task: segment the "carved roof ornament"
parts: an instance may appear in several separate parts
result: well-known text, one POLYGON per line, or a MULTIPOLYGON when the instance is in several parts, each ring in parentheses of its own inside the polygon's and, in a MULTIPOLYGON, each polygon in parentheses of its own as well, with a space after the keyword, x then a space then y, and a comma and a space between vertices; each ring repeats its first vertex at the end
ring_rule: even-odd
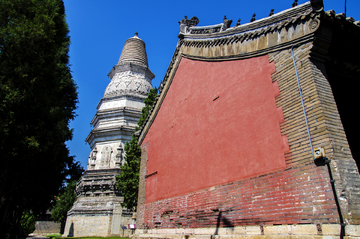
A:
MULTIPOLYGON (((203 36, 200 35, 209 35, 206 37, 215 38, 219 37, 230 31, 237 34, 243 32, 248 32, 236 37, 235 41, 243 37, 247 39, 254 37, 260 34, 264 34, 280 29, 296 22, 296 21, 303 20, 307 18, 319 18, 318 14, 322 12, 324 8, 323 5, 323 0, 311 0, 303 4, 297 5, 297 0, 295 0, 294 3, 295 7, 275 14, 272 8, 268 18, 260 19, 256 20, 255 18, 256 14, 254 14, 250 24, 240 25, 241 18, 236 24, 236 26, 227 28, 223 26, 225 22, 213 25, 205 26, 194 26, 189 27, 184 24, 192 20, 186 17, 181 21, 183 32, 180 32, 179 37, 181 39, 186 39, 185 44, 209 47, 217 42, 212 39, 202 40, 204 41, 189 42, 190 38, 199 39, 203 36), (252 31, 256 29, 261 29, 258 31, 252 31)), ((360 26, 360 21, 354 21, 350 18, 337 14, 335 18, 345 20, 357 26, 360 26)), ((315 25, 311 24, 313 30, 316 29, 315 25)), ((228 21, 225 17, 224 21, 228 21)), ((231 36, 227 36, 228 39, 231 36)))
POLYGON ((292 3, 292 7, 296 7, 298 4, 298 0, 294 0, 293 5, 292 3))
MULTIPOLYGON (((313 18, 315 15, 323 10, 323 5, 322 0, 311 0, 311 1, 300 5, 295 7, 290 10, 283 11, 277 14, 274 13, 274 9, 272 8, 268 18, 263 20, 263 19, 256 20, 256 16, 255 12, 250 20, 251 24, 246 24, 240 27, 240 23, 241 19, 236 23, 236 26, 227 28, 227 20, 225 15, 223 23, 213 25, 205 26, 194 26, 188 27, 184 24, 190 20, 186 18, 182 20, 183 26, 186 27, 186 31, 180 32, 179 37, 181 39, 188 39, 193 37, 198 38, 202 35, 210 35, 207 37, 218 37, 224 34, 229 31, 236 32, 249 32, 242 35, 246 38, 254 37, 256 35, 262 34, 273 31, 277 29, 278 30, 290 24, 294 24, 297 20, 301 19, 302 20, 308 17, 313 18), (262 30, 251 32, 255 29, 260 29, 262 30)), ((201 42, 201 45, 206 45, 207 48, 215 42, 211 40, 206 40, 206 44, 201 42)), ((193 44, 197 44, 198 47, 199 44, 194 42, 193 44)), ((354 24, 358 24, 356 21, 354 24)), ((186 41, 189 45, 188 41, 186 41)))
POLYGON ((255 18, 256 14, 254 13, 250 21, 250 22, 254 22, 256 19, 255 18))
POLYGON ((194 16, 190 19, 187 18, 187 16, 185 16, 184 19, 183 19, 179 22, 180 24, 180 33, 184 33, 185 34, 189 32, 188 28, 195 26, 199 23, 199 19, 195 16, 194 16))
POLYGON ((270 14, 269 12, 269 16, 275 15, 274 14, 274 9, 271 9, 270 14))
POLYGON ((311 5, 314 10, 318 12, 323 10, 324 6, 323 4, 323 0, 310 0, 311 5))
POLYGON ((346 20, 351 23, 354 23, 355 21, 356 20, 352 17, 347 17, 346 20))
POLYGON ((223 31, 229 28, 230 28, 232 21, 233 20, 227 20, 227 18, 225 14, 223 21, 223 25, 221 30, 223 31))

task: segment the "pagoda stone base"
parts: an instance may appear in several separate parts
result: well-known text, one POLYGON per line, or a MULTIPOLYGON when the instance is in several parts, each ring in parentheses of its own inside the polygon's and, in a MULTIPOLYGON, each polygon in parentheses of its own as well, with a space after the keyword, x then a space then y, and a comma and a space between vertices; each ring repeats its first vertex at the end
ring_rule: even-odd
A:
POLYGON ((132 216, 132 212, 130 212, 126 209, 121 207, 121 203, 123 202, 123 198, 117 190, 115 186, 115 176, 119 173, 119 169, 106 169, 104 170, 87 170, 79 181, 76 188, 77 200, 68 214, 63 236, 69 237, 96 236, 104 237, 111 236, 125 236, 131 233, 129 229, 121 229, 133 223, 132 216))
POLYGON ((64 232, 64 236, 78 237, 83 236, 100 236, 104 237, 112 235, 120 235, 121 229, 121 225, 126 225, 132 222, 130 213, 124 215, 120 202, 122 201, 122 197, 100 197, 96 198, 92 197, 79 198, 76 202, 67 218, 67 220, 64 232))

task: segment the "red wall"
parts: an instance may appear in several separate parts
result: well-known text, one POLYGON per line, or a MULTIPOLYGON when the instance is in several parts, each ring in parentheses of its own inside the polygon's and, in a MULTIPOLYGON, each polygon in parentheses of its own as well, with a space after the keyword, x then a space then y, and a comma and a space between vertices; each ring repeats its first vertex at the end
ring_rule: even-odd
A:
POLYGON ((279 169, 285 168, 285 161, 284 152, 288 150, 286 137, 281 135, 279 122, 283 120, 281 109, 277 108, 275 102, 275 96, 278 92, 277 83, 272 83, 271 74, 275 69, 273 64, 268 62, 267 56, 263 56, 244 60, 213 62, 198 61, 182 58, 169 90, 153 123, 142 144, 149 143, 148 153, 146 189, 146 203, 191 192, 197 190, 227 183, 279 169))
POLYGON ((165 199, 148 203, 146 205, 144 223, 149 228, 185 228, 230 227, 242 225, 261 225, 312 223, 320 220, 324 223, 339 223, 335 202, 325 167, 315 167, 312 165, 301 165, 303 166, 281 170, 271 173, 218 186, 212 187, 165 199))

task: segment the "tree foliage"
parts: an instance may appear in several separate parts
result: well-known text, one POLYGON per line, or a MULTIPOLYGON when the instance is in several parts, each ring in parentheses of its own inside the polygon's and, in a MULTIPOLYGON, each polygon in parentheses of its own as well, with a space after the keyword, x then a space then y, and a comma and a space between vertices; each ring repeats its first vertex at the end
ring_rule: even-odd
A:
POLYGON ((157 96, 158 89, 155 87, 154 89, 150 89, 150 90, 147 97, 144 102, 145 103, 145 107, 142 108, 142 114, 138 122, 139 127, 141 127, 143 126, 146 119, 149 113, 149 112, 153 105, 157 96))
POLYGON ((61 232, 63 232, 67 216, 67 213, 71 208, 77 198, 75 191, 77 182, 83 174, 84 170, 80 163, 76 161, 69 169, 69 177, 66 179, 67 183, 64 187, 62 187, 57 197, 55 197, 54 202, 51 213, 51 218, 56 222, 61 222, 61 232))
POLYGON ((121 170, 120 174, 116 178, 116 184, 117 188, 121 191, 123 198, 124 196, 124 201, 121 205, 131 210, 137 205, 138 190, 139 180, 140 162, 141 156, 141 149, 137 142, 137 138, 132 134, 132 140, 126 143, 125 148, 126 155, 125 157, 126 161, 122 167, 121 165, 121 170))
POLYGON ((76 196, 75 191, 74 193, 76 186, 76 181, 72 181, 67 184, 64 188, 63 192, 59 194, 59 195, 55 200, 55 204, 53 208, 52 207, 51 218, 56 222, 65 222, 67 217, 67 213, 71 208, 77 197, 76 196))
POLYGON ((30 210, 25 210, 22 215, 20 220, 21 230, 21 234, 23 235, 27 235, 34 231, 35 229, 35 224, 37 215, 36 215, 30 210))
POLYGON ((20 220, 23 211, 30 210, 35 213, 46 209, 62 185, 70 170, 74 165, 74 159, 70 156, 64 141, 72 139, 72 131, 68 128, 69 121, 74 118, 77 100, 76 86, 70 73, 68 52, 70 40, 64 13, 64 6, 62 0, 1 0, 0 5, 0 147, 1 152, 0 183, 0 238, 13 237, 20 220))
MULTIPOLYGON (((130 210, 137 206, 139 182, 140 163, 141 157, 141 149, 138 143, 137 138, 134 133, 132 136, 132 140, 126 143, 125 148, 125 159, 126 161, 122 167, 121 165, 121 170, 120 174, 116 178, 116 185, 121 192, 124 199, 122 205, 130 210)), ((151 108, 155 101, 157 94, 157 88, 153 88, 155 89, 151 89, 147 97, 144 102, 145 106, 142 110, 142 114, 137 124, 141 127, 144 123, 151 108)), ((134 129, 137 130, 138 128, 134 129)))

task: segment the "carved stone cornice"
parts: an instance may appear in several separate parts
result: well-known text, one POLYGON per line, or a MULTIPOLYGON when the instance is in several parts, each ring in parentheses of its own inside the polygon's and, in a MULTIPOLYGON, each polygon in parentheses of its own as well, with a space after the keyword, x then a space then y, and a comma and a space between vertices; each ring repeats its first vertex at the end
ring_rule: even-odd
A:
POLYGON ((116 112, 133 113, 141 113, 141 110, 138 108, 137 108, 126 106, 122 107, 119 107, 107 109, 102 110, 98 110, 96 114, 97 115, 99 116, 102 115, 116 112))
POLYGON ((101 120, 113 120, 111 119, 122 117, 122 118, 126 117, 135 118, 135 120, 141 116, 141 110, 137 108, 129 107, 124 106, 126 107, 121 107, 108 109, 102 110, 98 110, 91 122, 91 123, 95 128, 101 120))
POLYGON ((126 92, 121 95, 114 95, 101 98, 96 108, 98 109, 96 110, 100 110, 100 106, 105 103, 109 101, 116 100, 122 100, 120 99, 135 101, 143 102, 146 98, 146 96, 130 92, 126 92))
POLYGON ((137 73, 145 75, 148 81, 151 83, 151 81, 155 76, 148 68, 134 63, 125 63, 127 64, 115 65, 109 73, 108 75, 111 80, 115 74, 118 73, 128 71, 137 72, 137 73))
POLYGON ((134 132, 136 127, 124 125, 119 127, 117 126, 109 127, 105 127, 92 129, 86 139, 86 142, 89 143, 90 147, 92 148, 97 144, 95 143, 111 141, 110 140, 110 138, 113 138, 113 140, 125 140, 127 141, 131 139, 131 136, 134 132))

